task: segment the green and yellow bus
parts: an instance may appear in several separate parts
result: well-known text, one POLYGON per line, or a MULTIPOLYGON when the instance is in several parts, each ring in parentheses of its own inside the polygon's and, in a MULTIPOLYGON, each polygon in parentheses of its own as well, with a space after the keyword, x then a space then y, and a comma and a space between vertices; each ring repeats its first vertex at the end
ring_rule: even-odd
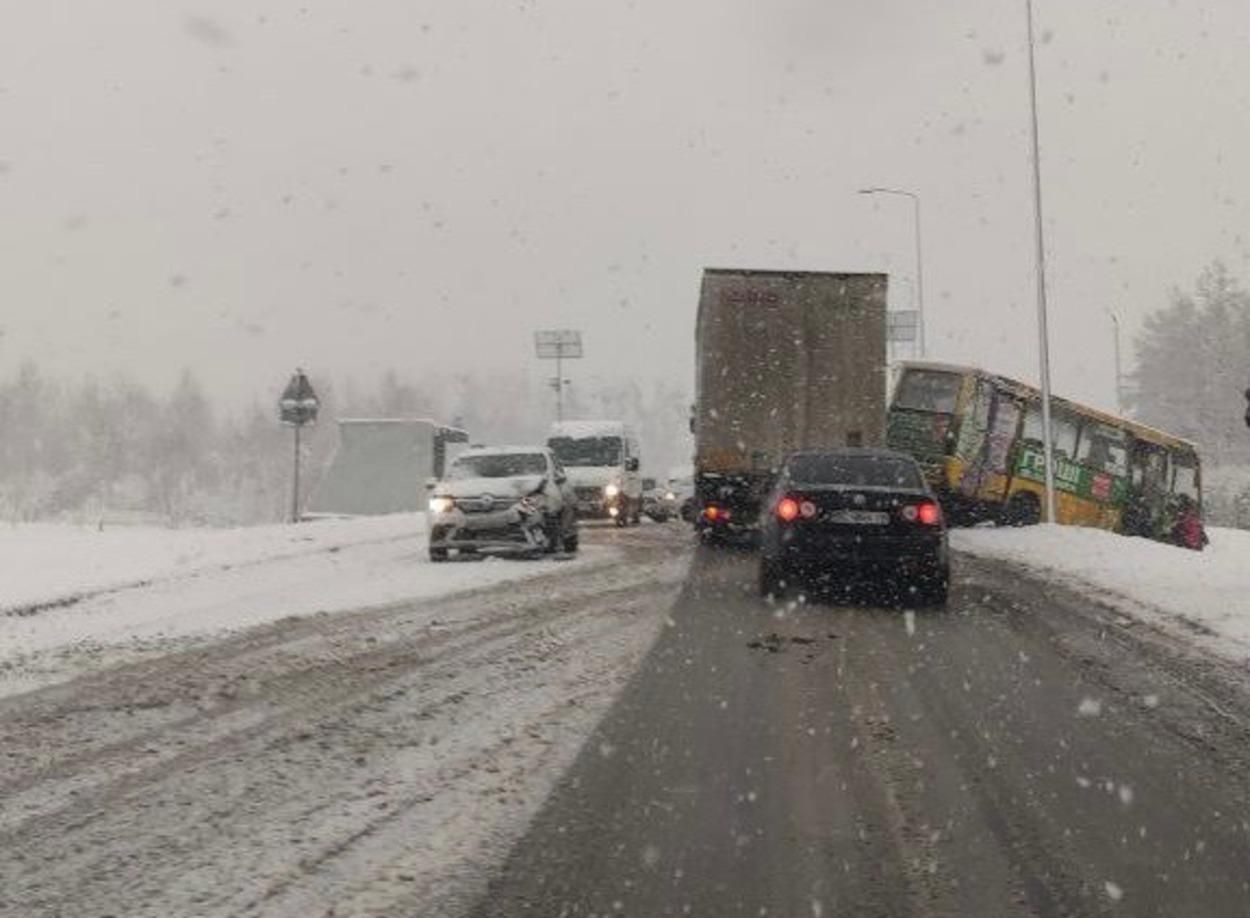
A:
MULTIPOLYGON (((1041 521, 1044 490, 1041 396, 1038 390, 1022 382, 969 367, 925 362, 903 363, 889 407, 887 444, 916 457, 954 522, 990 520, 1017 526, 1041 521)), ((1200 548, 1205 540, 1201 526, 1201 466, 1194 444, 1133 421, 1055 397, 1051 401, 1057 523, 1096 527, 1200 548)))

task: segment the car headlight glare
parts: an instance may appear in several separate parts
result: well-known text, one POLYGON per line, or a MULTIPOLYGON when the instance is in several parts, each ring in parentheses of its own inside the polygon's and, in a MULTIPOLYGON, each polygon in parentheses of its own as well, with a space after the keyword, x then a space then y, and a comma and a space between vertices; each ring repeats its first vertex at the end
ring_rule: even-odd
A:
POLYGON ((442 496, 434 496, 429 501, 429 511, 435 514, 439 514, 448 512, 456 505, 453 498, 442 496))
POLYGON ((676 497, 675 492, 669 491, 665 493, 664 497, 666 501, 675 501, 676 497))
POLYGON ((614 483, 609 483, 604 489, 604 493, 606 497, 611 498, 618 496, 620 492, 619 486, 614 483))

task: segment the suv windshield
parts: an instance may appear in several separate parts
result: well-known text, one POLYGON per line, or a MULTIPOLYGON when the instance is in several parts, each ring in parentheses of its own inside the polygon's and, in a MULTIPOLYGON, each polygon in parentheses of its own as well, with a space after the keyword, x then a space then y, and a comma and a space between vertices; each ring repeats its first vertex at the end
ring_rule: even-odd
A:
POLYGON ((622 449, 621 439, 617 437, 589 437, 583 438, 555 437, 548 440, 548 445, 563 465, 584 467, 591 466, 615 466, 620 464, 622 449))
POLYGON ((817 455, 798 455, 791 459, 788 469, 790 481, 800 485, 846 485, 866 487, 922 488, 922 481, 914 461, 888 456, 877 456, 817 455))
POLYGON ((543 455, 535 453, 517 453, 515 454, 497 454, 462 456, 453 463, 447 474, 448 480, 459 480, 475 478, 504 478, 533 475, 545 475, 547 471, 547 462, 543 455))

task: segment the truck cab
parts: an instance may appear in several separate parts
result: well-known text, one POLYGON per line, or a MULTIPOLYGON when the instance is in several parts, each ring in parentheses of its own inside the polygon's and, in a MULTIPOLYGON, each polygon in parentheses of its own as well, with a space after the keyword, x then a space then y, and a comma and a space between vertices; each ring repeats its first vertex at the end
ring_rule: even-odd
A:
POLYGON ((631 428, 621 421, 564 421, 553 424, 547 444, 565 469, 576 496, 579 518, 613 520, 618 526, 635 525, 640 521, 643 507, 643 489, 640 471, 640 448, 638 438, 631 428))

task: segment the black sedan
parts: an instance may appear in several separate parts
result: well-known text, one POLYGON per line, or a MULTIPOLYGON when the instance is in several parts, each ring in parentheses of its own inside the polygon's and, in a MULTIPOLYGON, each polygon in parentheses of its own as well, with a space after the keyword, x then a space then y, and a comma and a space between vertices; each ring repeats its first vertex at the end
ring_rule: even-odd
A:
POLYGON ((899 586, 899 599, 941 606, 946 601, 950 577, 946 527, 941 510, 914 459, 905 454, 885 450, 839 449, 797 452, 789 456, 761 515, 760 591, 763 595, 781 596, 789 586, 802 580, 872 578, 872 582, 899 586))

